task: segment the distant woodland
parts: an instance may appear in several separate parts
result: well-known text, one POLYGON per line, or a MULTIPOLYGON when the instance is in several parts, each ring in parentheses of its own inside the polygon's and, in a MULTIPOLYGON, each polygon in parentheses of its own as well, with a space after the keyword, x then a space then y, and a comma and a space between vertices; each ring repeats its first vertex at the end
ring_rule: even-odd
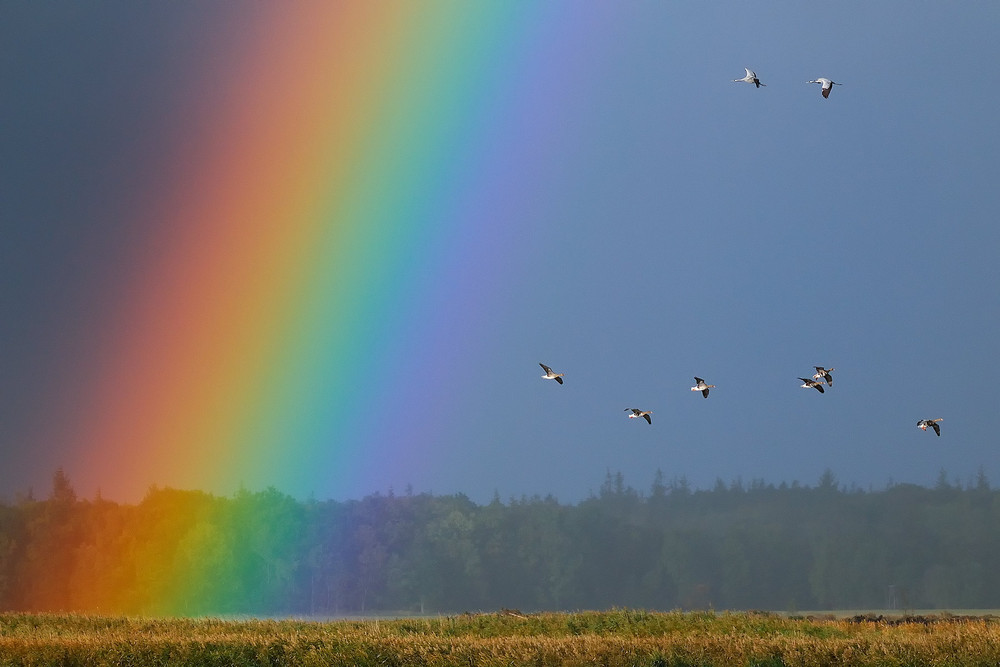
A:
POLYGON ((478 505, 463 495, 377 494, 355 501, 299 501, 272 489, 220 497, 201 492, 154 488, 136 505, 77 497, 68 478, 57 470, 47 499, 26 497, 0 505, 0 610, 149 614, 343 615, 386 611, 430 614, 514 608, 524 611, 614 608, 811 610, 859 608, 1000 608, 1000 497, 983 474, 963 485, 943 473, 934 489, 898 483, 879 490, 844 488, 828 470, 815 485, 719 482, 710 490, 693 490, 683 478, 666 481, 659 472, 648 490, 636 490, 610 472, 598 493, 576 504, 562 504, 552 497, 524 497, 478 505))

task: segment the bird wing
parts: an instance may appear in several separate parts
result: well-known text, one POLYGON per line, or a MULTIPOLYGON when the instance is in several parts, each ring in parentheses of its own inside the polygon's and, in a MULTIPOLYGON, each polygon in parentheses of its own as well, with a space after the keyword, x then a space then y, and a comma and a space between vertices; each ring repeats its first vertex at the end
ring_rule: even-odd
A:
POLYGON ((563 383, 563 378, 561 377, 555 377, 555 379, 561 386, 563 383))
POLYGON ((649 414, 645 414, 641 416, 643 416, 647 422, 647 423, 651 425, 651 418, 649 414))
POLYGON ((931 425, 933 428, 937 436, 940 436, 940 427, 936 422, 932 422, 931 425))
POLYGON ((816 382, 815 387, 820 393, 824 393, 825 391, 822 385, 816 382))
POLYGON ((709 389, 704 389, 702 392, 702 394, 704 398, 708 398, 709 394, 709 389))
POLYGON ((823 84, 823 87, 821 93, 824 98, 828 98, 830 93, 831 88, 828 84, 823 84))
POLYGON ((547 374, 551 374, 552 371, 551 368, 542 363, 539 363, 539 364, 547 374))
POLYGON ((704 382, 704 380, 703 379, 696 376, 694 378, 697 384, 700 384, 704 382))
POLYGON ((752 79, 756 78, 756 74, 752 71, 745 67, 746 75, 748 77, 752 79))

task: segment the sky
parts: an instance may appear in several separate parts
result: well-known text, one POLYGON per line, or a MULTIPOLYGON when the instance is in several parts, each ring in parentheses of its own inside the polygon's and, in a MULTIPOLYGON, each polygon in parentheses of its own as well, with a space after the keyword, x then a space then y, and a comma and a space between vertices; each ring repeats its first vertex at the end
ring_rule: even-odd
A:
POLYGON ((719 479, 814 484, 828 468, 844 486, 880 489, 891 483, 934 484, 942 470, 964 484, 981 471, 1000 484, 1000 449, 992 427, 999 396, 991 374, 1000 327, 1000 271, 996 262, 1000 91, 990 84, 1000 13, 997 3, 770 2, 749 13, 744 3, 618 2, 239 3, 5 2, 0 8, 0 304, 0 499, 45 495, 60 466, 81 496, 136 502, 154 485, 230 494, 272 486, 297 498, 351 499, 378 492, 463 493, 478 502, 539 494, 572 503, 596 493, 609 471, 645 491, 656 473, 708 489, 719 479), (836 368, 825 394, 799 386, 817 365, 836 368), (941 417, 941 437, 916 429, 916 420, 941 417), (706 401, 690 388, 696 375, 717 386, 706 401), (566 375, 563 386, 541 378, 539 361, 566 375), (652 424, 626 418, 631 407, 652 411, 652 424), (737 83, 748 66, 767 87, 737 83), (818 76, 843 83, 822 99, 818 76))

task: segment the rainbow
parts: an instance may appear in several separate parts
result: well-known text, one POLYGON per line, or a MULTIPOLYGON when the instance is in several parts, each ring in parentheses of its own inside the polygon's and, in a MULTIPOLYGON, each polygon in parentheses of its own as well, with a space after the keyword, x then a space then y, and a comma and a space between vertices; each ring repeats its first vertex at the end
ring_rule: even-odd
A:
MULTIPOLYGON (((59 437, 73 442, 79 459, 61 463, 79 489, 117 500, 135 501, 153 485, 221 492, 272 486, 295 495, 353 493, 375 466, 392 465, 368 454, 373 442, 405 442, 409 449, 440 435, 448 407, 435 402, 435 387, 449 380, 438 367, 449 351, 487 326, 487 310, 495 307, 505 249, 515 242, 522 223, 511 219, 501 225, 481 214, 507 195, 515 168, 502 141, 532 109, 538 74, 527 67, 551 47, 552 10, 526 3, 355 3, 305 2, 241 5, 211 18, 220 23, 195 72, 185 72, 168 127, 147 129, 172 136, 169 154, 149 157, 148 188, 131 216, 148 233, 131 248, 129 284, 107 318, 88 375, 78 380, 77 407, 59 437), (382 409, 393 411, 393 420, 378 419, 382 409)), ((403 460, 415 473, 434 462, 423 455, 403 460)))
POLYGON ((573 159, 564 152, 578 126, 565 122, 588 93, 576 54, 600 49, 617 11, 610 5, 592 5, 586 13, 554 3, 354 2, 305 1, 220 5, 191 17, 200 24, 174 71, 157 73, 173 82, 173 97, 144 131, 168 149, 146 156, 144 173, 129 176, 142 187, 127 198, 126 224, 136 229, 101 311, 100 332, 85 332, 85 361, 62 380, 66 404, 57 408, 40 438, 52 438, 73 454, 59 464, 82 497, 140 504, 162 524, 134 529, 160 545, 147 557, 136 551, 134 576, 151 598, 67 603, 82 608, 168 611, 227 608, 224 591, 208 593, 216 574, 196 569, 209 552, 218 554, 220 535, 241 534, 241 518, 209 514, 210 498, 260 493, 343 499, 385 489, 386 468, 394 467, 416 481, 426 468, 446 464, 435 455, 435 441, 462 436, 449 432, 448 414, 477 399, 454 385, 452 359, 468 358, 502 315, 519 237, 555 202, 537 175, 573 159))

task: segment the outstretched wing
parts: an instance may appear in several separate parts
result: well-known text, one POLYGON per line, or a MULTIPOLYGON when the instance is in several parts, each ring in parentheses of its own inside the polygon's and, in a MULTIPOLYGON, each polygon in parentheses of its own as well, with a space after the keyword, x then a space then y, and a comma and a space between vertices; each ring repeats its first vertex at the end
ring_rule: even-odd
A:
POLYGON ((649 414, 645 414, 641 416, 643 416, 647 422, 647 423, 651 425, 651 418, 649 414))
POLYGON ((931 424, 930 424, 934 430, 937 436, 940 436, 940 426, 935 422, 931 422, 931 424))

